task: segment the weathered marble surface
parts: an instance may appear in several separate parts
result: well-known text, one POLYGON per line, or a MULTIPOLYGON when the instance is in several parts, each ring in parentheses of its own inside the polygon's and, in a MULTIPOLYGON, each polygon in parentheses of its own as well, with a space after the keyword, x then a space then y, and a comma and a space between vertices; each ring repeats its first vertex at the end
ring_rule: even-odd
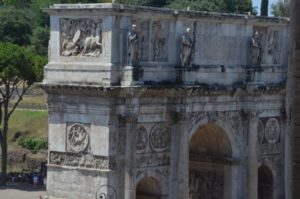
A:
POLYGON ((232 199, 244 198, 257 199, 259 174, 258 168, 267 167, 272 176, 272 197, 277 199, 285 197, 285 169, 287 164, 282 157, 287 153, 284 149, 290 141, 286 135, 286 129, 288 121, 284 104, 288 45, 287 40, 289 20, 282 18, 270 18, 240 15, 199 12, 192 12, 111 4, 56 4, 45 10, 51 15, 51 35, 49 47, 49 62, 45 67, 45 76, 42 85, 48 95, 49 127, 49 153, 47 190, 50 197, 72 199, 106 198, 121 199, 140 199, 146 194, 159 195, 160 199, 205 198, 210 197, 232 199), (137 48, 128 46, 128 37, 134 30, 138 36, 138 57, 128 61, 128 53, 137 48), (258 55, 251 43, 254 32, 259 32, 260 57, 253 64, 253 55, 258 55), (191 49, 181 49, 183 36, 189 28, 192 44, 191 49), (191 52, 189 63, 181 63, 182 54, 191 52), (191 149, 195 146, 199 147, 196 154, 191 149), (204 178, 207 183, 200 183, 204 178))

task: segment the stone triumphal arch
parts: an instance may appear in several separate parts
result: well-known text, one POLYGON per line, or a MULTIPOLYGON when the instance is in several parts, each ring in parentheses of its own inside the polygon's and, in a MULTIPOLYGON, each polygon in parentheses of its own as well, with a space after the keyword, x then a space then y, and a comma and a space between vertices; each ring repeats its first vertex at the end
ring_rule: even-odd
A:
POLYGON ((49 154, 47 180, 47 192, 50 198, 83 199, 231 199, 249 198, 274 199, 285 198, 286 188, 290 186, 290 179, 287 172, 290 159, 289 115, 285 111, 285 98, 288 48, 287 39, 289 21, 284 18, 273 18, 244 15, 181 11, 166 9, 110 4, 56 4, 45 10, 51 15, 51 35, 49 45, 49 62, 45 67, 45 78, 41 85, 48 94, 49 128, 49 154))

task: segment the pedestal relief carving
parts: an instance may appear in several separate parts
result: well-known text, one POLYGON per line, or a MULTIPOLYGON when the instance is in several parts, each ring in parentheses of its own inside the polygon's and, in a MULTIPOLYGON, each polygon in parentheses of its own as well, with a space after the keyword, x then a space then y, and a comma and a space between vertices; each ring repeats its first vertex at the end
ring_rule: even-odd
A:
POLYGON ((280 134, 280 128, 279 123, 276 118, 272 118, 268 120, 266 124, 265 131, 265 137, 269 144, 270 143, 276 143, 278 141, 280 134))
POLYGON ((170 134, 169 130, 166 126, 165 124, 159 123, 153 126, 151 130, 149 140, 150 138, 150 145, 153 151, 157 152, 161 152, 165 151, 169 148, 170 140, 170 134))
POLYGON ((146 149, 148 142, 148 135, 146 130, 145 127, 141 126, 140 126, 137 131, 136 140, 136 152, 139 153, 144 153, 146 149))
POLYGON ((78 153, 86 151, 87 148, 89 144, 89 140, 90 126, 89 124, 71 123, 67 123, 67 128, 66 145, 67 151, 70 151, 78 153))
POLYGON ((51 151, 49 155, 49 164, 51 165, 64 167, 62 166, 71 167, 72 167, 84 169, 107 170, 115 170, 116 166, 116 164, 114 158, 102 156, 98 156, 90 154, 82 154, 67 152, 61 152, 51 151))
POLYGON ((60 24, 61 46, 61 56, 99 56, 102 52, 102 19, 90 19, 86 18, 78 19, 62 18, 64 19, 60 19, 60 24))
POLYGON ((96 199, 117 199, 117 193, 114 187, 109 185, 101 185, 96 194, 96 199))

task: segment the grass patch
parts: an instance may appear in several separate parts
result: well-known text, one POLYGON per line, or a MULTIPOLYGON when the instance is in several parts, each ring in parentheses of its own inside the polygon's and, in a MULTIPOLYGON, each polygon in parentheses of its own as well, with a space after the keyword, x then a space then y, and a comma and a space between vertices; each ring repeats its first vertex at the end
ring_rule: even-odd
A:
POLYGON ((43 96, 24 96, 21 102, 19 103, 22 104, 29 104, 27 103, 31 104, 44 105, 46 104, 46 98, 43 94, 43 96))
POLYGON ((48 112, 46 111, 24 110, 15 110, 9 121, 9 123, 8 142, 11 143, 15 141, 19 138, 17 137, 39 138, 47 138, 48 128, 48 112))

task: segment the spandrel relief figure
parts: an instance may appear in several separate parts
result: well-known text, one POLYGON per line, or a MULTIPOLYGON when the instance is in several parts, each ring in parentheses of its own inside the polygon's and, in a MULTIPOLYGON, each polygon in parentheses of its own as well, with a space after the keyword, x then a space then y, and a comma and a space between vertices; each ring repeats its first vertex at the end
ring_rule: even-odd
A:
POLYGON ((101 24, 102 26, 101 20, 89 19, 60 19, 61 35, 61 56, 99 56, 102 52, 102 39, 101 35, 102 33, 101 24))
POLYGON ((128 65, 131 66, 136 65, 138 62, 138 57, 139 41, 138 34, 136 30, 136 26, 134 23, 132 26, 132 30, 129 32, 128 37, 128 65))
POLYGON ((256 66, 259 66, 261 64, 262 58, 262 38, 261 34, 257 31, 255 31, 254 35, 252 37, 251 41, 252 57, 252 64, 256 66))
POLYGON ((192 59, 192 52, 193 42, 192 37, 190 33, 190 28, 187 28, 185 33, 182 35, 181 42, 181 56, 180 54, 181 61, 181 65, 182 67, 189 66, 191 65, 192 59))

